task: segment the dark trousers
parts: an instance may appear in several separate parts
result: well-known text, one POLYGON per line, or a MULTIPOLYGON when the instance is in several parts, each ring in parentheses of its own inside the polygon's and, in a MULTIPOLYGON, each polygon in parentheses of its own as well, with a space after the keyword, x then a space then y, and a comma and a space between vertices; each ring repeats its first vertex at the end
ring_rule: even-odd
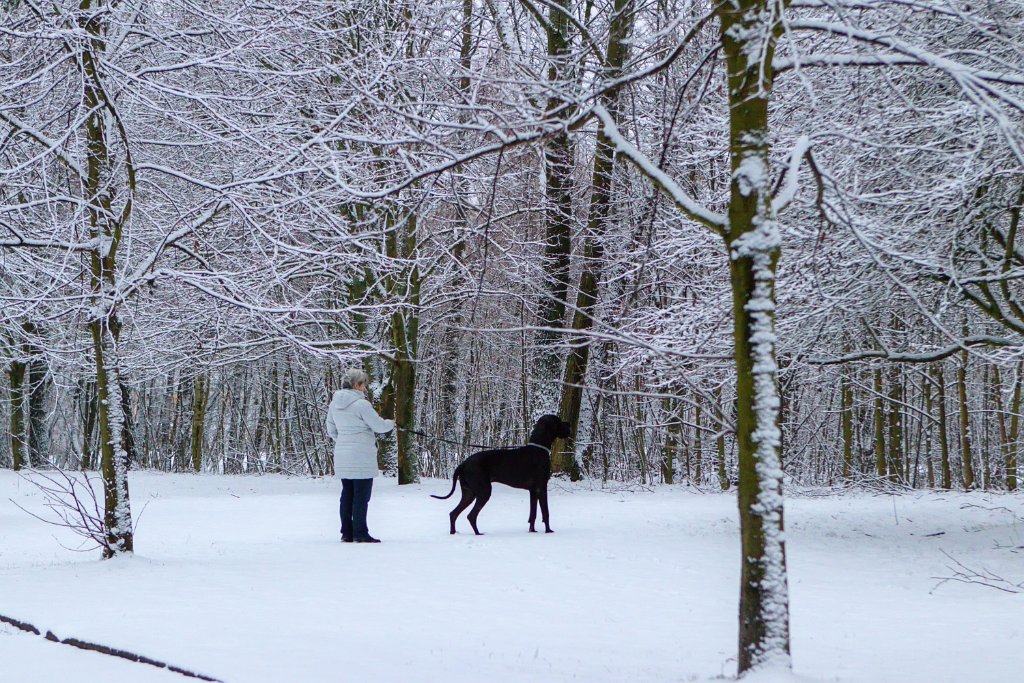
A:
POLYGON ((369 536, 367 525, 367 514, 368 504, 371 497, 373 478, 365 479, 342 479, 342 490, 340 502, 341 533, 343 538, 356 539, 369 536))

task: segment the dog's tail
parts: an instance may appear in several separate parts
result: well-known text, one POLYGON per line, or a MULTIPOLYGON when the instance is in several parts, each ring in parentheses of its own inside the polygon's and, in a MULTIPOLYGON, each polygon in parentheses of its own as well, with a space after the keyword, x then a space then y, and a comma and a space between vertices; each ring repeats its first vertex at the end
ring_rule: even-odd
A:
POLYGON ((440 496, 432 494, 431 493, 431 497, 443 500, 451 497, 454 492, 463 468, 463 464, 460 464, 455 470, 453 474, 453 478, 452 489, 448 494, 444 496, 440 496))

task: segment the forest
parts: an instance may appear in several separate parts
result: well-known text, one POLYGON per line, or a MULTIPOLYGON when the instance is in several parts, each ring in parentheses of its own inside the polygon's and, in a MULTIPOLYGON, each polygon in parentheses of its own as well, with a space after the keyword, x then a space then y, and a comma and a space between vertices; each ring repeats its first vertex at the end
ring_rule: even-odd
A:
POLYGON ((128 494, 136 472, 333 477, 332 441, 323 427, 328 401, 345 369, 362 367, 371 378, 370 398, 401 429, 379 440, 378 465, 400 487, 449 477, 477 444, 524 444, 535 418, 556 413, 571 426, 551 454, 553 480, 564 486, 734 494, 739 513, 739 674, 790 659, 784 489, 914 496, 927 490, 1019 499, 1024 379, 1024 3, 979 0, 4 0, 0 2, 0 468, 45 476, 43 488, 68 525, 78 525, 107 558, 132 553, 139 505, 128 494), (99 487, 88 521, 66 521, 79 481, 99 487))

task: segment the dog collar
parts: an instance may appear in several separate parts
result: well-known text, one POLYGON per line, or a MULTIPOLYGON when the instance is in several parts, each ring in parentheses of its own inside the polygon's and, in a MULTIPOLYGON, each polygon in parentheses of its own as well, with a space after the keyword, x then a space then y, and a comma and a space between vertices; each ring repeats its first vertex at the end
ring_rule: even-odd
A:
POLYGON ((549 456, 551 452, 551 449, 542 445, 533 442, 529 442, 528 445, 537 447, 543 449, 549 456))

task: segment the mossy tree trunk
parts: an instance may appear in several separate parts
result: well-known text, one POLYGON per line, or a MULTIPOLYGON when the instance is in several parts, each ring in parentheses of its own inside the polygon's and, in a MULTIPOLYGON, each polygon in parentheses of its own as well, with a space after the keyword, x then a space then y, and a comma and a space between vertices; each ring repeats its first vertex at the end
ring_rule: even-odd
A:
POLYGON ((736 0, 719 5, 717 10, 727 71, 730 122, 729 143, 732 175, 725 240, 730 254, 737 401, 738 491, 742 557, 741 568, 738 671, 742 673, 770 662, 789 667, 789 618, 783 511, 778 372, 775 344, 775 273, 782 245, 770 191, 770 153, 769 102, 772 85, 771 67, 778 28, 767 0, 736 0))
MULTIPOLYGON (((560 417, 570 425, 570 435, 555 452, 556 471, 568 472, 574 482, 581 477, 575 453, 583 391, 590 354, 591 340, 585 333, 593 326, 593 313, 598 301, 604 256, 603 241, 612 207, 612 184, 615 165, 615 149, 603 127, 598 129, 592 175, 589 215, 583 253, 583 264, 571 326, 573 331, 584 333, 574 335, 564 368, 560 409, 560 417)), ((608 38, 603 75, 609 81, 619 77, 628 52, 628 41, 633 19, 633 0, 615 0, 608 38)), ((614 123, 618 118, 618 90, 602 94, 600 101, 614 123)))
POLYGON ((409 430, 415 429, 416 370, 420 295, 421 290, 420 271, 415 258, 417 223, 415 215, 409 215, 406 220, 398 222, 386 235, 386 246, 389 257, 406 264, 395 277, 388 277, 388 287, 394 301, 402 304, 392 313, 390 322, 393 357, 391 372, 391 383, 393 391, 394 420, 403 428, 396 433, 398 483, 402 485, 419 481, 419 465, 414 441, 409 430))
POLYGON ((115 104, 103 88, 102 57, 106 50, 104 21, 110 19, 105 7, 98 7, 90 0, 84 0, 80 7, 79 28, 88 39, 78 60, 82 73, 84 88, 83 106, 89 114, 85 122, 86 175, 84 185, 90 236, 96 245, 89 253, 92 295, 92 318, 88 324, 91 337, 97 392, 101 474, 104 490, 105 558, 133 551, 133 529, 127 477, 128 455, 125 442, 126 420, 122 398, 118 345, 120 330, 114 297, 117 287, 116 260, 125 225, 130 215, 135 184, 127 142, 121 134, 122 158, 116 163, 112 152, 119 134, 115 104), (119 173, 126 174, 125 183, 119 182, 119 173))
POLYGON ((192 470, 199 473, 202 469, 203 445, 204 441, 206 417, 210 391, 209 386, 209 381, 204 375, 200 375, 194 380, 192 415, 192 424, 190 446, 192 470))

